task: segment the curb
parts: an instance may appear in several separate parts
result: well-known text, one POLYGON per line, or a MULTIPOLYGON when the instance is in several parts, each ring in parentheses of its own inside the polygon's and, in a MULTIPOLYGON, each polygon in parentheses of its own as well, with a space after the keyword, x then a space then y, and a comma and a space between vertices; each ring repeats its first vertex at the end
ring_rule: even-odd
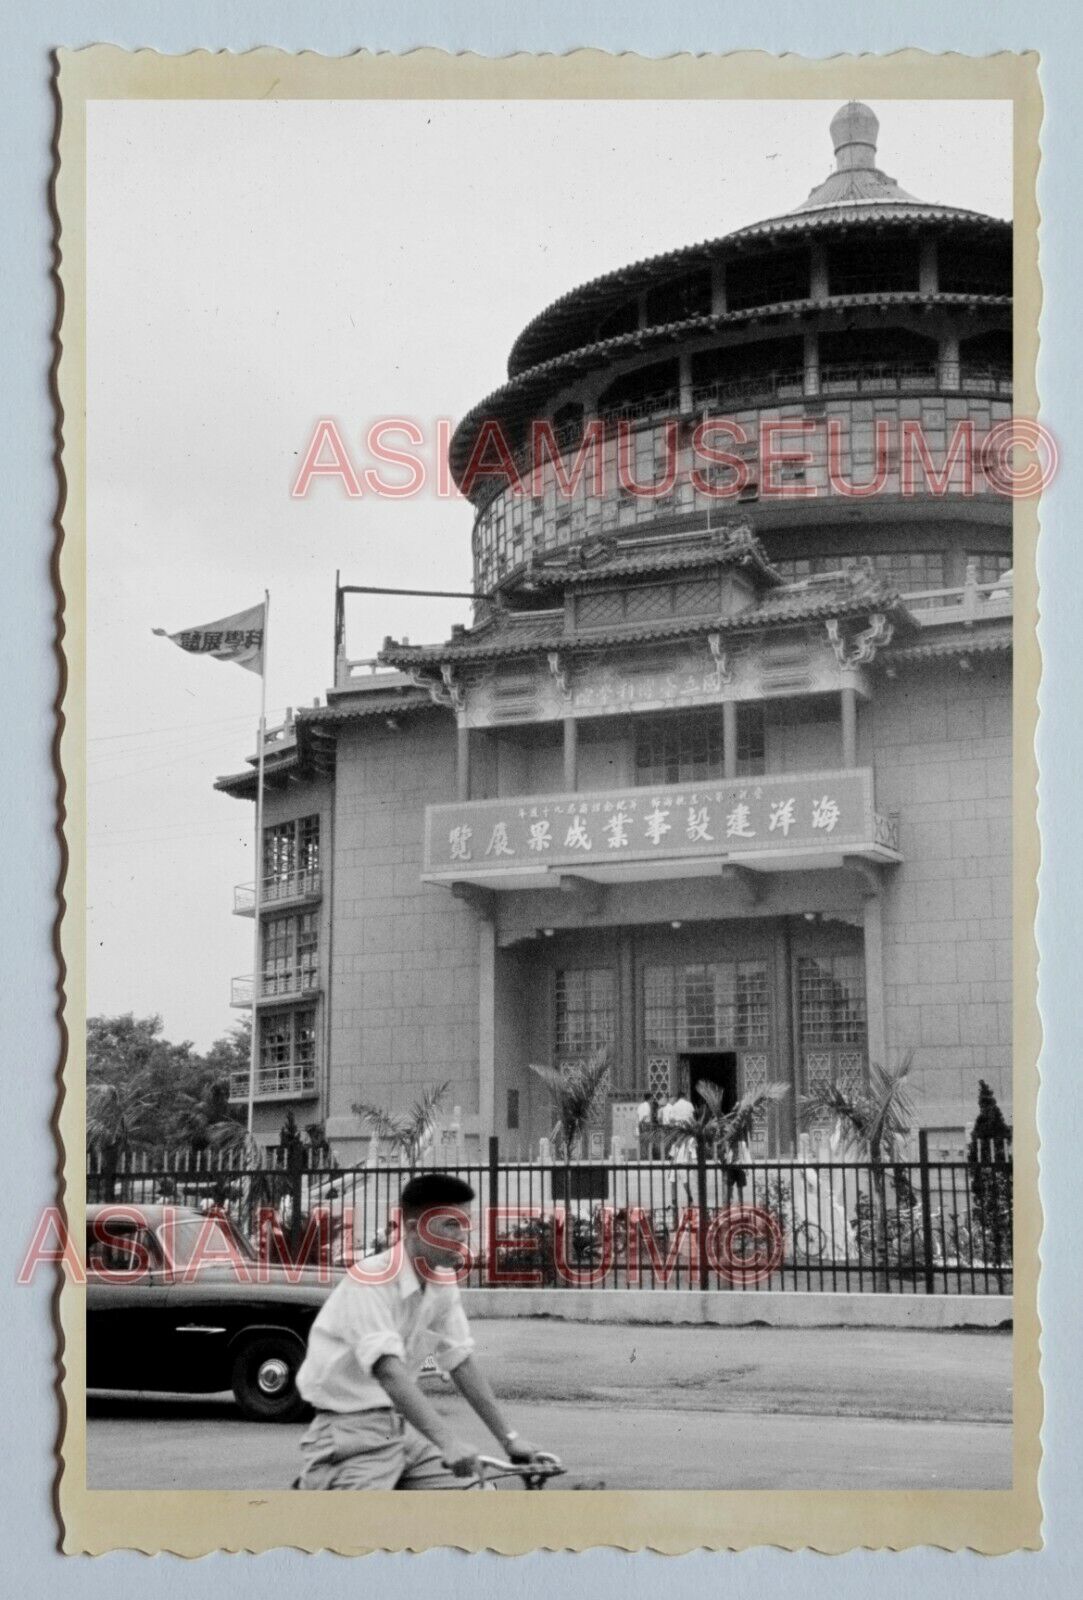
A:
POLYGON ((897 1295, 870 1293, 772 1293, 684 1290, 635 1290, 465 1289, 461 1291, 464 1309, 469 1319, 546 1318, 582 1323, 717 1326, 763 1326, 783 1328, 839 1327, 932 1330, 964 1329, 999 1330, 1012 1328, 1012 1297, 989 1295, 897 1295))

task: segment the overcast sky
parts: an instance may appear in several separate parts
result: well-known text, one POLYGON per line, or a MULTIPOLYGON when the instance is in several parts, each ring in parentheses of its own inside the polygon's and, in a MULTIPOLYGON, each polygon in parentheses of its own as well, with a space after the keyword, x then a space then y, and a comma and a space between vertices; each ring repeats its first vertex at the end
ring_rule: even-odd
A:
MULTIPOLYGON (((462 500, 346 498, 335 484, 317 483, 303 502, 288 492, 317 417, 335 417, 364 465, 363 435, 379 415, 414 417, 430 437, 435 418, 456 419, 503 380, 508 349, 527 320, 573 286, 617 266, 793 209, 834 166, 827 126, 838 102, 199 102, 92 103, 88 109, 88 645, 89 1011, 163 1014, 167 1036, 205 1046, 238 1018, 228 1007, 230 976, 252 971, 252 921, 231 916, 232 885, 252 879, 253 806, 213 792, 214 776, 241 768, 254 743, 260 680, 238 668, 186 656, 150 629, 178 630, 248 607, 270 589, 269 717, 323 695, 331 678, 334 571, 346 582, 469 589, 471 509, 462 500)), ((881 123, 879 165, 915 196, 1009 217, 1011 113, 1007 102, 872 102, 881 123)), ((386 634, 436 640, 469 614, 468 603, 353 599, 348 614, 348 653, 373 656, 386 634)))

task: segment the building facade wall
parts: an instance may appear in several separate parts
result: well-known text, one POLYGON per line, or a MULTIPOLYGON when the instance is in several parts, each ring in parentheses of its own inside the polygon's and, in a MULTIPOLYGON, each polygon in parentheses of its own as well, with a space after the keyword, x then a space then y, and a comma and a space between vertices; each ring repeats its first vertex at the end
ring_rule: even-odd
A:
POLYGON ((915 1050, 914 1080, 922 1124, 960 1128, 974 1119, 979 1076, 991 1084, 1003 1108, 1011 1104, 1012 1016, 1011 863, 1011 656, 973 657, 970 671, 963 673, 955 661, 902 670, 896 679, 882 679, 869 713, 873 721, 878 805, 899 812, 903 863, 891 873, 884 903, 885 1027, 894 1053, 915 1050))
POLYGON ((350 1107, 360 1100, 392 1112, 407 1109, 431 1084, 450 1081, 446 1105, 462 1107, 464 1131, 477 1133, 479 1050, 479 934, 475 912, 447 892, 420 882, 425 805, 454 797, 456 733, 453 719, 436 711, 412 717, 396 732, 375 718, 340 736, 337 756, 330 1075, 326 1105, 328 1135, 343 1153, 359 1151, 362 1127, 350 1107))

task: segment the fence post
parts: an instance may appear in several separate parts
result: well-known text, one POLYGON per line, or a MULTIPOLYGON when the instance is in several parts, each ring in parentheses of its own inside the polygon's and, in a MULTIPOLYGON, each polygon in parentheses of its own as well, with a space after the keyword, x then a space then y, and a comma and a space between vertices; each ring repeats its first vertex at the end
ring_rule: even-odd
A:
POLYGON ((925 1292, 930 1295, 935 1292, 930 1171, 928 1151, 928 1130, 922 1128, 919 1132, 919 1157, 925 1292))
POLYGON ((291 1260, 296 1260, 302 1233, 302 1177, 305 1153, 300 1141, 294 1141, 286 1149, 286 1166, 291 1207, 289 1227, 289 1237, 291 1260))
MULTIPOLYGON (((490 1216, 495 1212, 499 1204, 499 1137, 491 1134, 488 1141, 488 1204, 490 1216)), ((483 1225, 483 1237, 488 1237, 487 1231, 483 1225)))
POLYGON ((695 1141, 697 1173, 697 1207, 698 1213, 697 1246, 699 1289, 705 1292, 709 1286, 709 1272, 707 1250, 708 1221, 707 1216, 707 1161, 705 1140, 701 1138, 695 1141))

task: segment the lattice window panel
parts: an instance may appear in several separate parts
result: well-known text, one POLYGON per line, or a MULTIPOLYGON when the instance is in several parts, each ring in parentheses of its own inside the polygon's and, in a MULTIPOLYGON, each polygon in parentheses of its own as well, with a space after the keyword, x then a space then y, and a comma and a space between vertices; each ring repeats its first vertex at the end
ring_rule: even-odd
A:
POLYGON ((836 1058, 835 1069, 835 1082, 838 1089, 849 1097, 854 1098, 864 1090, 866 1079, 866 1065, 864 1053, 857 1051, 839 1051, 836 1058))
MULTIPOLYGON (((768 1058, 765 1053, 747 1054, 742 1055, 742 1093, 746 1095, 766 1087, 768 1080, 768 1058)), ((753 1119, 750 1144, 754 1155, 766 1155, 768 1143, 768 1113, 766 1105, 753 1119)))
POLYGON ((576 603, 576 614, 577 622, 580 627, 603 626, 621 623, 624 619, 623 596, 618 592, 594 592, 579 596, 576 603))
POLYGON ((672 591, 669 586, 649 585, 628 590, 625 594, 625 618, 628 622, 667 616, 672 615, 672 591))
POLYGON ((672 1091, 672 1061, 669 1055, 654 1055, 647 1058, 647 1087, 649 1095, 658 1099, 665 1099, 672 1091))
POLYGON ((676 609, 678 613, 697 615, 719 611, 720 598, 717 581, 711 580, 679 583, 676 587, 676 609))

